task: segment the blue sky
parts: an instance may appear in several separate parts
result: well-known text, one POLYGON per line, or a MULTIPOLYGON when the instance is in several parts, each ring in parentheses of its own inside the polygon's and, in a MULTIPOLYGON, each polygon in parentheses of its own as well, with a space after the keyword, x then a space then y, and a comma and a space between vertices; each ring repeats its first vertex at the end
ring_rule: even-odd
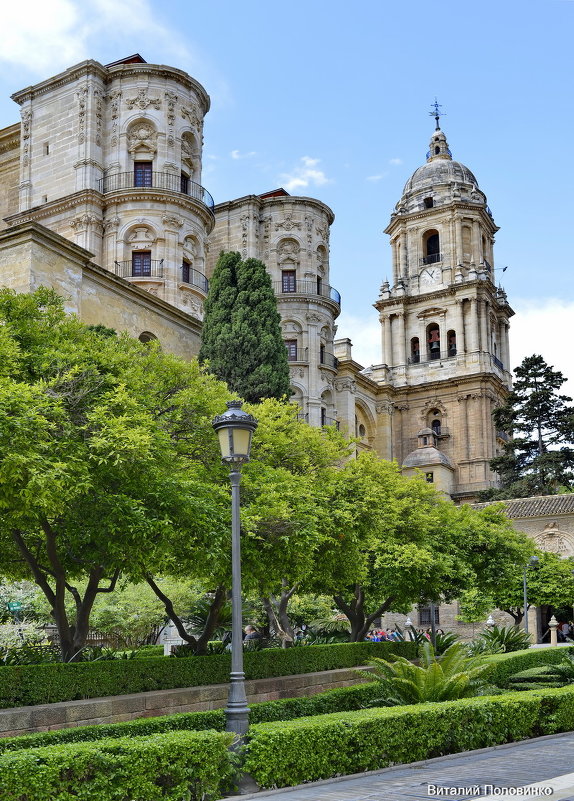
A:
POLYGON ((485 194, 500 230, 495 248, 495 267, 509 266, 501 279, 516 313, 511 330, 513 365, 535 351, 574 379, 574 349, 570 343, 570 321, 574 319, 573 234, 574 229, 572 59, 574 4, 571 0, 483 0, 479 3, 391 1, 293 0, 289 3, 172 1, 168 4, 147 0, 32 0, 4 8, 0 42, 0 127, 19 121, 18 109, 8 95, 88 57, 107 63, 137 51, 150 63, 166 63, 186 70, 204 85, 213 102, 206 120, 203 182, 217 202, 282 186, 294 193, 320 198, 336 212, 331 241, 331 282, 344 296, 338 335, 352 337, 356 358, 364 364, 380 361, 377 315, 373 307, 381 281, 390 273, 390 249, 383 229, 409 175, 423 162, 434 123, 427 112, 436 95, 445 114, 441 121, 454 157, 471 168, 485 194))

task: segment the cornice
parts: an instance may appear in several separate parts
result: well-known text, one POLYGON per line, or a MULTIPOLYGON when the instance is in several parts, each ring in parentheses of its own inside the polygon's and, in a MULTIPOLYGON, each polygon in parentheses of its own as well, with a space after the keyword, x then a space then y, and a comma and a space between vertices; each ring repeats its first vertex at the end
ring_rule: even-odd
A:
POLYGON ((311 303, 326 307, 332 312, 333 308, 336 312, 333 316, 334 320, 340 313, 340 305, 334 301, 319 295, 309 295, 299 294, 294 297, 290 296, 290 293, 280 293, 276 295, 278 305, 283 303, 290 304, 295 304, 301 307, 303 305, 310 307, 311 303))
POLYGON ((87 189, 64 197, 17 213, 3 218, 10 227, 26 221, 39 220, 52 216, 61 212, 70 211, 75 209, 79 206, 88 204, 97 206, 102 211, 105 205, 103 197, 101 193, 94 190, 87 189))
POLYGON ((0 131, 0 154, 14 150, 19 148, 20 144, 20 123, 17 123, 1 130, 0 131))
POLYGON ((514 312, 508 303, 502 305, 496 296, 497 289, 492 282, 481 279, 477 279, 457 284, 452 284, 442 289, 422 294, 407 294, 386 299, 379 299, 372 305, 379 311, 393 312, 395 307, 398 312, 406 306, 410 306, 422 304, 427 305, 432 301, 439 301, 448 297, 452 298, 458 295, 467 295, 469 289, 477 289, 486 291, 472 293, 471 297, 475 298, 484 294, 488 295, 489 301, 499 309, 506 309, 509 317, 513 316, 514 312))
POLYGON ((399 223, 404 223, 412 221, 430 219, 438 219, 440 212, 450 212, 456 210, 479 213, 494 233, 500 230, 493 220, 487 212, 484 204, 475 204, 470 202, 458 201, 453 201, 443 206, 435 206, 430 209, 422 209, 414 212, 397 214, 389 223, 383 232, 390 236, 399 223))
POLYGON ((111 83, 119 77, 124 78, 134 78, 139 79, 143 75, 148 74, 165 79, 175 80, 189 90, 193 91, 198 95, 203 108, 203 114, 206 114, 210 108, 210 98, 204 87, 187 73, 180 69, 164 65, 159 65, 144 63, 135 63, 131 64, 121 64, 105 69, 105 80, 107 84, 111 83))
POLYGON ((98 62, 90 59, 79 63, 58 74, 39 83, 25 88, 11 95, 11 99, 20 105, 30 100, 80 79, 92 76, 99 78, 104 83, 107 73, 105 67, 98 62))
POLYGON ((215 218, 211 210, 201 202, 187 195, 169 190, 159 190, 151 188, 144 190, 132 188, 108 192, 102 195, 104 207, 113 206, 118 206, 124 203, 139 202, 148 203, 153 202, 164 203, 168 200, 170 204, 178 206, 188 212, 191 208, 196 212, 200 212, 208 235, 212 231, 215 224, 215 218))
POLYGON ((261 212, 269 210, 274 206, 280 209, 287 205, 294 204, 295 210, 297 206, 311 206, 323 212, 327 217, 330 226, 334 221, 335 215, 331 208, 321 201, 314 198, 302 196, 290 196, 292 195, 262 198, 258 195, 249 195, 222 202, 215 205, 214 212, 216 216, 223 211, 229 212, 250 205, 255 205, 261 212))

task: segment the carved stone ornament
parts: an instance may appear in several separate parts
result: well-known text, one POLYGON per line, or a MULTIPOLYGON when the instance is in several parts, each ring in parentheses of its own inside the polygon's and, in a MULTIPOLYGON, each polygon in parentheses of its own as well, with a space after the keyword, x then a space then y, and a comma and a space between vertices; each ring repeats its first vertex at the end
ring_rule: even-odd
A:
POLYGON ((157 133, 154 127, 147 123, 143 122, 130 129, 128 136, 128 151, 132 154, 136 152, 147 152, 153 154, 157 151, 157 133))
POLYGON ((288 212, 285 216, 284 220, 275 224, 275 230, 278 230, 282 228, 289 231, 293 229, 301 230, 301 222, 293 220, 293 212, 288 212))
POLYGON ((126 105, 131 109, 136 107, 144 110, 151 106, 158 110, 161 108, 161 98, 150 98, 147 94, 147 89, 140 88, 135 98, 130 99, 126 98, 126 105))
POLYGON ((290 378, 293 379, 298 378, 296 377, 303 378, 305 374, 305 373, 304 369, 300 367, 301 368, 291 368, 289 372, 290 374, 290 378))
POLYGON ((80 144, 84 143, 85 139, 86 110, 87 106, 88 85, 86 84, 79 88, 79 90, 76 95, 78 100, 79 108, 79 117, 78 140, 80 144))
POLYGON ((555 521, 546 525, 543 531, 534 538, 536 545, 543 550, 564 557, 574 555, 574 545, 570 536, 560 531, 559 524, 555 521))
POLYGON ((184 221, 181 217, 175 215, 165 214, 162 217, 162 223, 168 227, 179 228, 183 225, 184 221))
POLYGON ((128 242, 135 248, 142 247, 147 247, 151 243, 155 241, 153 236, 148 227, 142 226, 136 228, 130 235, 128 238, 128 242))
POLYGON ((75 231, 83 230, 91 225, 96 223, 101 222, 97 216, 93 214, 86 213, 71 220, 70 224, 75 231))
POLYGON ((385 401, 376 403, 375 410, 377 414, 383 414, 392 415, 394 411, 394 405, 389 401, 385 401))
POLYGON ((196 106, 185 106, 181 108, 181 116, 189 121, 194 128, 200 129, 201 127, 202 121, 196 106))
POLYGON ((334 387, 337 392, 347 391, 352 393, 356 393, 356 383, 353 379, 345 377, 346 378, 337 378, 334 383, 334 387))
POLYGON ((278 259, 281 264, 290 263, 294 264, 298 263, 300 248, 298 243, 294 240, 286 240, 281 242, 278 248, 278 259))

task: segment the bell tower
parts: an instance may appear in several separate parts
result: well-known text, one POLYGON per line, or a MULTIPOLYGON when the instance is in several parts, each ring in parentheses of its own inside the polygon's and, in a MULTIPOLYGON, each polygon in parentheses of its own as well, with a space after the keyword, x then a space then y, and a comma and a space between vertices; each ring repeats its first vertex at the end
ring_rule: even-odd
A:
MULTIPOLYGON (((472 501, 478 491, 497 484, 488 462, 496 455, 503 434, 494 430, 491 411, 508 393, 511 383, 508 343, 509 318, 514 314, 501 287, 496 287, 493 246, 497 226, 474 174, 463 164, 453 160, 445 134, 439 127, 438 104, 434 104, 437 126, 431 137, 426 162, 411 175, 384 231, 389 235, 392 254, 392 282, 384 281, 376 306, 381 324, 383 365, 371 376, 394 389, 393 455, 402 465, 413 462, 407 458, 417 449, 417 433, 426 428, 434 430, 436 447, 454 468, 449 494, 457 501, 472 501)), ((417 453, 417 464, 424 454, 417 453)))

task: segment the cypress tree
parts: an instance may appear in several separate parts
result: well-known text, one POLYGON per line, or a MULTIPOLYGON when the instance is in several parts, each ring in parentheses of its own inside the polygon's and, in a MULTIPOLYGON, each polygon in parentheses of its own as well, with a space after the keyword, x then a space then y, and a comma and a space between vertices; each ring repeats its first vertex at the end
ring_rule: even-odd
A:
POLYGON ((262 262, 252 258, 242 261, 239 252, 227 252, 220 255, 210 283, 210 291, 206 301, 200 361, 208 361, 210 371, 223 380, 246 401, 257 402, 267 397, 280 398, 289 395, 289 374, 286 350, 280 327, 280 319, 270 278, 262 262))
POLYGON ((488 490, 480 494, 483 499, 499 499, 557 493, 571 488, 574 483, 574 449, 570 446, 574 439, 574 410, 569 404, 572 398, 558 393, 565 379, 562 373, 554 370, 537 354, 524 359, 520 366, 514 370, 516 376, 513 388, 504 405, 494 410, 493 415, 496 426, 511 435, 501 454, 491 461, 491 467, 499 474, 502 486, 500 490, 488 490))

